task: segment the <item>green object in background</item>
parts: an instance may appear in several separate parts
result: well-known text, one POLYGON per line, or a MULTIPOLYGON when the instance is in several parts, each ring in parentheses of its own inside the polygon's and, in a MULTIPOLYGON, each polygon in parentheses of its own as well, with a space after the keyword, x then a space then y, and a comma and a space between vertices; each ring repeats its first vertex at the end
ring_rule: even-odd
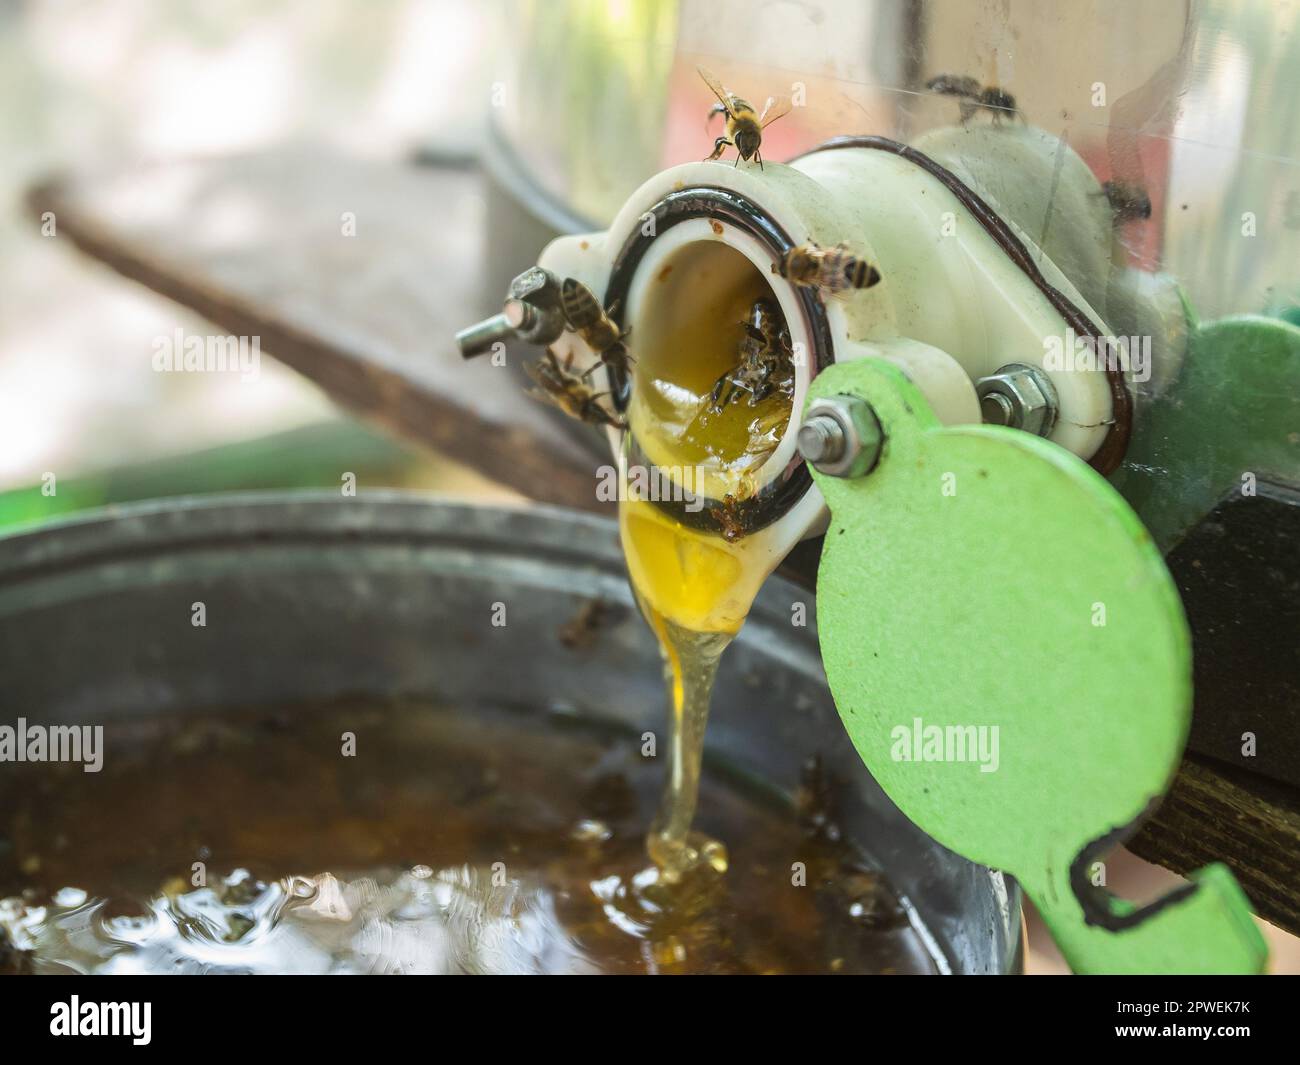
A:
POLYGON ((222 491, 339 486, 341 472, 354 472, 361 485, 389 485, 411 476, 428 462, 389 438, 354 421, 340 420, 305 426, 248 441, 242 441, 196 452, 59 480, 52 496, 37 485, 0 493, 0 528, 23 523, 50 520, 74 512, 108 504, 181 495, 197 495, 222 491))
POLYGON ((1156 542, 1166 553, 1229 492, 1242 489, 1245 477, 1300 486, 1300 328, 1281 319, 1241 314, 1194 326, 1189 336, 1188 349, 1179 378, 1141 412, 1118 487, 1141 514, 1156 542))
POLYGON ((828 679, 844 725, 872 774, 907 816, 941 843, 968 858, 1013 874, 1040 911, 1072 969, 1079 972, 1260 972, 1267 958, 1246 898, 1224 865, 1201 869, 1188 887, 1140 909, 1095 886, 1107 850, 1127 837, 1170 785, 1186 741, 1191 707, 1191 651, 1183 610, 1159 551, 1133 512, 1103 478, 1058 446, 1017 430, 988 426, 942 427, 916 388, 889 363, 866 360, 829 367, 814 380, 811 396, 856 395, 873 406, 887 438, 877 468, 859 479, 838 479, 813 471, 832 513, 818 576, 819 633, 828 679))

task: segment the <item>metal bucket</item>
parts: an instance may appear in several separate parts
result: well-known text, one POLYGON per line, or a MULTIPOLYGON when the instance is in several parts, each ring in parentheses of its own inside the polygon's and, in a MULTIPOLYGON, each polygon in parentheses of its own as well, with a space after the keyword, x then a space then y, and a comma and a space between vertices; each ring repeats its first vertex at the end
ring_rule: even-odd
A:
MULTIPOLYGON (((357 499, 314 493, 212 497, 114 508, 0 539, 0 669, 6 720, 23 716, 32 724, 74 724, 269 703, 405 695, 599 717, 640 732, 664 728, 664 693, 655 642, 632 606, 614 522, 554 509, 495 509, 451 504, 412 494, 379 492, 357 499), (587 651, 565 651, 555 633, 592 597, 626 606, 587 651), (490 625, 494 603, 508 604, 508 625, 490 625), (190 625, 192 603, 205 603, 206 627, 190 625)), ((805 628, 791 625, 792 603, 812 599, 807 591, 775 577, 765 587, 743 632, 723 659, 708 734, 708 757, 785 792, 794 790, 803 761, 817 752, 840 789, 844 829, 916 908, 952 972, 985 973, 1018 970, 1022 945, 1019 894, 1015 884, 938 846, 902 816, 863 768, 840 723, 822 673, 813 618, 805 628)))

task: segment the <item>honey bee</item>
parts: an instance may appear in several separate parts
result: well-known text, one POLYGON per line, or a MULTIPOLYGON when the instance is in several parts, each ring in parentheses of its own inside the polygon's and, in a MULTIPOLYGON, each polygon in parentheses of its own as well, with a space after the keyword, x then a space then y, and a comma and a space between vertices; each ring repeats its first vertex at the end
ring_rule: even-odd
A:
POLYGON ((772 267, 772 272, 799 287, 815 287, 832 294, 851 289, 871 288, 881 280, 879 270, 865 260, 852 255, 844 242, 826 250, 810 242, 790 249, 772 267))
POLYGON ((561 309, 567 323, 596 353, 601 362, 590 367, 580 376, 585 380, 602 364, 608 369, 617 368, 627 373, 633 360, 627 350, 625 340, 631 330, 621 330, 611 319, 595 295, 587 286, 572 278, 565 278, 561 286, 561 309))
POLYGON ((794 382, 792 345, 779 309, 771 299, 759 298, 753 305, 748 320, 742 323, 744 335, 739 346, 739 361, 735 367, 719 377, 711 393, 711 410, 720 411, 744 392, 749 394, 748 405, 755 406, 775 391, 792 392, 794 382))
POLYGON ((576 374, 571 372, 572 354, 561 364, 553 349, 548 347, 542 357, 535 363, 527 366, 526 370, 539 388, 529 391, 536 398, 554 405, 571 417, 597 426, 609 426, 621 429, 626 427, 623 420, 603 407, 598 401, 608 393, 595 394, 576 374))
POLYGON ((737 148, 736 166, 740 160, 756 159, 762 169, 761 147, 762 131, 766 126, 790 111, 791 101, 785 97, 769 97, 761 115, 747 102, 725 88, 712 72, 697 66, 697 71, 720 102, 709 111, 709 120, 720 113, 726 116, 726 133, 716 139, 713 151, 706 161, 718 159, 727 146, 737 148))
POLYGON ((1106 198, 1112 210, 1114 224, 1119 225, 1129 221, 1150 219, 1152 208, 1150 199, 1145 189, 1137 183, 1115 180, 1102 183, 1101 192, 1106 198))
POLYGON ((935 93, 959 98, 959 112, 962 125, 968 124, 971 118, 981 109, 989 111, 993 125, 1000 125, 1005 118, 1021 117, 1015 98, 1004 90, 995 86, 982 86, 975 78, 945 74, 941 74, 926 82, 926 88, 935 93))

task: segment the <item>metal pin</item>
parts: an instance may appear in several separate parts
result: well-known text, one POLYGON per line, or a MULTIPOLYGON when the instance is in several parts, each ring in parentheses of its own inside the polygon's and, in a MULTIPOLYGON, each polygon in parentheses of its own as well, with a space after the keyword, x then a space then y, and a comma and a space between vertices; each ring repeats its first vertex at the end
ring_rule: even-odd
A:
POLYGON ((469 359, 489 351, 498 343, 503 343, 515 337, 515 329, 508 317, 503 312, 460 331, 456 334, 456 340, 463 358, 469 359))
POLYGON ((806 417, 797 434, 796 443, 802 457, 819 472, 833 477, 856 478, 870 472, 879 459, 884 441, 883 432, 874 411, 866 401, 853 396, 839 395, 814 400, 809 406, 806 417))
POLYGON ((826 415, 819 415, 807 421, 800 427, 797 437, 797 446, 802 457, 815 465, 828 461, 832 462, 842 457, 845 447, 844 431, 838 422, 826 415))

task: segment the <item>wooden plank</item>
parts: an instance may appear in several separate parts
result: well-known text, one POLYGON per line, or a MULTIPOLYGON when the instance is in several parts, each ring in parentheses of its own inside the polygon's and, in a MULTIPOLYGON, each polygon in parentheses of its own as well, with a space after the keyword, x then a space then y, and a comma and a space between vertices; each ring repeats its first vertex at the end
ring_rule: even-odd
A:
POLYGON ((120 273, 206 317, 225 333, 260 337, 263 350, 320 385, 341 405, 411 441, 426 445, 533 499, 590 510, 603 509, 595 498, 595 459, 558 428, 523 390, 510 368, 461 359, 452 339, 455 331, 478 317, 483 203, 480 178, 475 171, 359 161, 308 150, 281 150, 260 155, 151 165, 107 175, 59 177, 30 190, 27 206, 38 216, 53 211, 59 235, 120 273), (355 220, 355 235, 344 235, 345 212, 355 220))
POLYGON ((1300 935, 1300 797, 1288 786, 1190 754, 1184 761, 1172 787, 1156 814, 1126 846, 1140 857, 1185 875, 1217 860, 1232 868, 1259 915, 1288 932, 1300 935))

